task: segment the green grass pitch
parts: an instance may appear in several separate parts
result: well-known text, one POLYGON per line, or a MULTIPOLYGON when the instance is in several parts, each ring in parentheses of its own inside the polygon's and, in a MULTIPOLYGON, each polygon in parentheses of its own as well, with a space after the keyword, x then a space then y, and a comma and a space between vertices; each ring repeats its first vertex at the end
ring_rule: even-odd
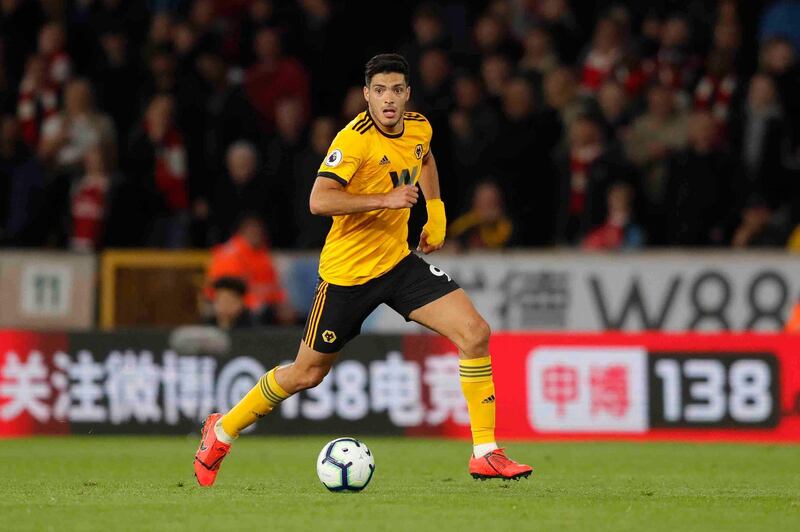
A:
POLYGON ((468 442, 459 441, 364 437, 376 457, 376 473, 370 486, 363 493, 341 494, 327 492, 316 478, 314 460, 328 437, 243 437, 236 443, 212 489, 198 488, 192 475, 191 460, 197 444, 196 437, 90 437, 36 438, 0 441, 0 530, 240 530, 371 531, 376 530, 449 531, 524 530, 703 531, 800 530, 800 447, 794 446, 626 443, 511 443, 508 454, 535 466, 534 476, 518 482, 474 481, 467 474, 468 442))

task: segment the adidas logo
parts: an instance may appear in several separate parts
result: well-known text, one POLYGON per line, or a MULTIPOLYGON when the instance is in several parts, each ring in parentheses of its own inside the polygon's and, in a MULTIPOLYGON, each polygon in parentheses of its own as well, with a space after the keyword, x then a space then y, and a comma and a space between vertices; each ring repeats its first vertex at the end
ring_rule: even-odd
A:
POLYGON ((379 165, 383 165, 390 164, 390 161, 386 155, 384 155, 381 160, 380 159, 379 165))
POLYGON ((491 395, 482 401, 482 404, 488 404, 496 402, 495 401, 495 397, 493 393, 492 395, 491 395))

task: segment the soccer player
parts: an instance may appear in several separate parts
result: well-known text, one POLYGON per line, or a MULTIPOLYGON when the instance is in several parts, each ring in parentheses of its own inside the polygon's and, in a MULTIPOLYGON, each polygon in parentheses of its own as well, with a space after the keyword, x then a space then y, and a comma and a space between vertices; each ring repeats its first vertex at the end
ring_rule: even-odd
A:
POLYGON ((294 363, 269 370, 243 399, 226 414, 212 413, 203 424, 200 446, 194 460, 195 475, 202 486, 213 485, 221 463, 241 431, 276 408, 283 400, 298 392, 320 384, 346 343, 359 334, 362 322, 383 302, 401 315, 447 337, 459 348, 461 385, 468 407, 474 446, 468 470, 474 478, 516 479, 530 476, 532 467, 511 461, 495 441, 495 394, 489 348, 490 327, 476 310, 466 293, 445 273, 409 251, 407 241, 409 210, 418 200, 418 183, 427 201, 427 221, 421 233, 418 250, 426 255, 443 247, 446 226, 445 209, 440 196, 437 167, 430 146, 432 127, 422 114, 404 111, 411 94, 406 60, 398 54, 379 54, 366 63, 364 95, 368 107, 337 134, 319 169, 309 202, 311 212, 334 220, 321 253, 316 297, 305 326, 305 332, 294 363))

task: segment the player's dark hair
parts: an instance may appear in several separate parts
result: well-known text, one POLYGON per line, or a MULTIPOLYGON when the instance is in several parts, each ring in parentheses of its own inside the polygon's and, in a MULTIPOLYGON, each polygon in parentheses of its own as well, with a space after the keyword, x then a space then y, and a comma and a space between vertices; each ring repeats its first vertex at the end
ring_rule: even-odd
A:
POLYGON ((244 297, 247 291, 247 286, 244 280, 238 277, 228 276, 224 276, 215 280, 212 286, 216 290, 228 290, 235 293, 240 297, 244 297))
POLYGON ((366 63, 365 70, 365 78, 366 86, 369 87, 372 77, 377 74, 394 73, 399 73, 404 76, 406 84, 409 85, 409 66, 407 61, 402 55, 393 53, 386 53, 377 55, 373 57, 366 63))

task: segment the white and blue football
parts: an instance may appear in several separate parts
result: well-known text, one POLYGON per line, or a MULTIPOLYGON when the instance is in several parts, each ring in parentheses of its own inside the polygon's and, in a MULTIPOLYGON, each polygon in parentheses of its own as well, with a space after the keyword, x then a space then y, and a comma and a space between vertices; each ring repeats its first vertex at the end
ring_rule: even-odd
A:
POLYGON ((329 491, 360 491, 367 487, 372 478, 375 468, 374 456, 364 443, 353 438, 344 437, 333 440, 324 446, 318 457, 316 466, 319 479, 329 491))

